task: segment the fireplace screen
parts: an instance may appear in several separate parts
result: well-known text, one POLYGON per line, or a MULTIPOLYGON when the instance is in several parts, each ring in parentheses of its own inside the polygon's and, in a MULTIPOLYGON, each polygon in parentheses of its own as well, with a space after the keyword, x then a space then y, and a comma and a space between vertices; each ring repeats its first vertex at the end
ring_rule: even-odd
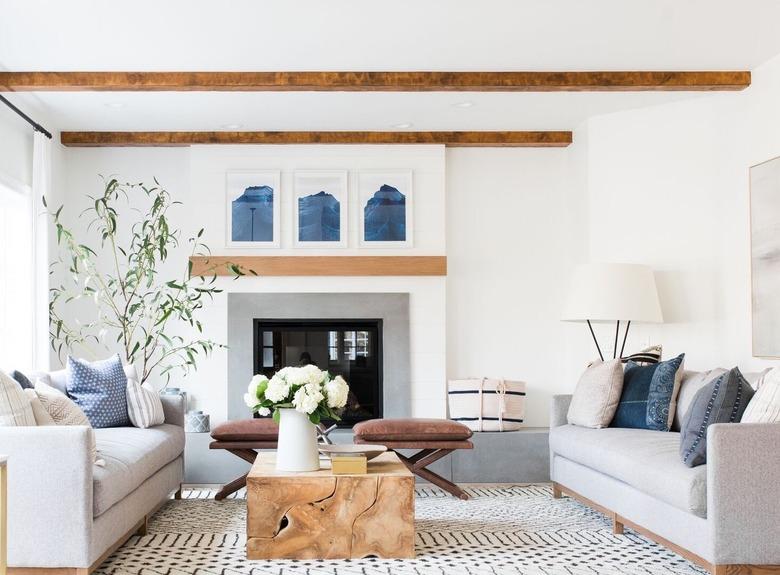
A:
POLYGON ((277 371, 286 366, 301 366, 312 364, 334 376, 341 375, 349 384, 350 394, 338 425, 349 428, 359 421, 382 417, 382 348, 381 320, 270 320, 254 319, 254 357, 255 373, 261 373, 270 378, 277 371))

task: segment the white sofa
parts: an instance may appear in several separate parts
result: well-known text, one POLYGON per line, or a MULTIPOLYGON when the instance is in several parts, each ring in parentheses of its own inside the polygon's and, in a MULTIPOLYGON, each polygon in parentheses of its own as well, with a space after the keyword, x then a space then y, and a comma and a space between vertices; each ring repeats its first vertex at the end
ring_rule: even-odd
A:
MULTIPOLYGON (((116 548, 134 533, 145 528, 146 519, 174 493, 179 492, 183 478, 184 444, 184 399, 180 396, 162 396, 166 424, 147 429, 130 427, 95 429, 98 452, 105 463, 104 467, 94 465, 90 456, 88 427, 78 426, 0 427, 0 453, 8 454, 8 564, 12 573, 19 568, 45 569, 47 574, 85 575, 93 570, 116 548)), ((65 373, 61 371, 49 374, 50 384, 64 390, 65 373)), ((36 572, 19 569, 19 573, 29 574, 36 572)))
MULTIPOLYGON (((622 533, 623 525, 634 529, 716 574, 780 573, 780 503, 778 499, 780 480, 780 424, 716 424, 709 427, 707 437, 707 465, 691 468, 685 467, 679 456, 680 433, 675 431, 666 432, 618 428, 592 429, 569 425, 566 418, 571 395, 560 395, 553 398, 550 435, 551 473, 555 496, 570 495, 612 517, 615 533, 622 533)), ((697 374, 686 371, 682 385, 690 384, 697 374)))

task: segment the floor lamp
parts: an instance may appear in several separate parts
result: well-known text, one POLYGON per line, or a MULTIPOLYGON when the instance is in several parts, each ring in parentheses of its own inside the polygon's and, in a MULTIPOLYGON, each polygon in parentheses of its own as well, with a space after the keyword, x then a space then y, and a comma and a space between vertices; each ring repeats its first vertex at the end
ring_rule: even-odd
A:
POLYGON ((576 268, 572 278, 568 299, 563 316, 563 321, 586 322, 601 359, 605 359, 593 329, 592 322, 616 322, 613 350, 613 358, 622 357, 629 329, 632 322, 652 323, 661 323, 663 320, 654 277, 652 269, 644 265, 615 263, 583 264, 576 268), (619 355, 618 348, 621 321, 626 323, 619 355))

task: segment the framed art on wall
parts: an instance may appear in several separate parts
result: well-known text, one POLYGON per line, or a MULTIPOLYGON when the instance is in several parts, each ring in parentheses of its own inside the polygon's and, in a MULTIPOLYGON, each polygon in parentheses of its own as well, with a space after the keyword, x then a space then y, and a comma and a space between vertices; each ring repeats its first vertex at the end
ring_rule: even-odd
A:
POLYGON ((780 178, 780 158, 775 158, 750 168, 750 226, 751 248, 752 337, 753 357, 780 358, 780 267, 780 178))
POLYGON ((393 171, 370 171, 360 172, 358 176, 358 190, 360 222, 359 238, 361 247, 413 247, 413 205, 412 170, 395 170, 393 171))
POLYGON ((280 247, 280 171, 269 171, 239 172, 228 172, 227 177, 226 195, 227 229, 226 246, 232 247, 275 248, 280 247))
POLYGON ((294 246, 299 247, 346 247, 348 240, 348 195, 347 174, 346 170, 328 170, 324 171, 295 171, 294 178, 293 218, 294 222, 294 246))

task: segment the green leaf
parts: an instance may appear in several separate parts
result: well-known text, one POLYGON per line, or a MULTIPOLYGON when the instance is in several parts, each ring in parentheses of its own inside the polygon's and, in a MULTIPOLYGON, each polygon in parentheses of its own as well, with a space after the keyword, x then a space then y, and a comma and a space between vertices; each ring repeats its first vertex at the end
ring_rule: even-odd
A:
POLYGON ((309 415, 309 418, 310 422, 316 425, 319 424, 320 420, 320 414, 316 411, 309 415))
POLYGON ((280 409, 276 408, 278 409, 274 409, 272 417, 273 421, 278 424, 280 423, 280 409))

